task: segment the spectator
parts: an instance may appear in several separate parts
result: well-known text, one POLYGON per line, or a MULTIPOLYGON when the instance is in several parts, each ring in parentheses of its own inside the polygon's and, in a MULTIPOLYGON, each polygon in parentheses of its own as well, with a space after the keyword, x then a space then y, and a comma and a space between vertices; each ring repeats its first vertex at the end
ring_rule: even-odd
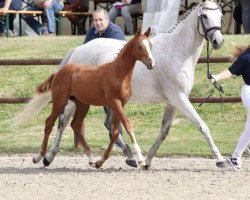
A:
POLYGON ((39 35, 50 35, 54 36, 55 34, 55 13, 59 13, 63 8, 64 7, 63 0, 34 0, 34 5, 28 8, 27 10, 37 11, 45 11, 45 16, 47 21, 47 25, 45 26, 44 26, 41 24, 36 20, 35 20, 33 16, 25 16, 24 19, 27 24, 39 35))
MULTIPOLYGON (((65 11, 82 12, 88 12, 89 8, 89 0, 66 0, 66 2, 64 4, 64 9, 65 11)), ((78 33, 81 34, 85 34, 85 25, 86 17, 82 16, 71 15, 67 15, 67 17, 71 23, 72 24, 76 25, 78 28, 78 33)))
POLYGON ((249 34, 250 32, 250 1, 248 0, 234 0, 235 7, 234 14, 234 18, 240 23, 242 23, 244 30, 245 33, 249 34))
POLYGON ((126 29, 125 32, 128 36, 129 35, 133 34, 133 26, 131 14, 133 14, 141 12, 142 10, 141 0, 118 0, 112 5, 114 6, 110 9, 109 14, 110 22, 111 20, 114 24, 117 16, 121 15, 123 18, 125 25, 126 29))
MULTIPOLYGON (((19 0, 0 0, 0 7, 1 9, 0 14, 6 15, 9 9, 14 10, 20 10, 22 6, 22 2, 19 0)), ((16 16, 15 14, 9 14, 9 28, 10 34, 11 36, 15 36, 14 31, 14 27, 13 23, 16 16)), ((4 36, 5 34, 5 24, 4 22, 0 20, 0 36, 4 36)))
POLYGON ((84 44, 94 39, 102 37, 105 38, 111 38, 121 40, 125 40, 125 37, 123 32, 119 26, 113 23, 109 20, 109 16, 106 10, 102 9, 99 9, 93 12, 93 20, 94 26, 89 28, 89 29, 87 32, 84 42, 84 44))
POLYGON ((236 147, 235 150, 230 159, 230 162, 232 166, 235 170, 241 169, 242 168, 241 163, 241 157, 243 153, 246 149, 250 141, 250 67, 249 69, 250 61, 250 45, 243 47, 237 47, 235 53, 234 51, 234 56, 237 57, 237 58, 233 64, 227 69, 216 75, 212 75, 211 82, 218 81, 229 78, 233 75, 239 76, 241 75, 243 79, 244 83, 241 90, 241 96, 242 102, 246 108, 247 110, 247 117, 246 122, 245 129, 240 136, 236 147))

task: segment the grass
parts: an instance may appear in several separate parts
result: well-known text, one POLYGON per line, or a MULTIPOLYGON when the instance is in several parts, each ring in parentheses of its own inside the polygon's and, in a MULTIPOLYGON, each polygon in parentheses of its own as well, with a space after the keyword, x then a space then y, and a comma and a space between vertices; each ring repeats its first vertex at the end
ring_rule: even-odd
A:
MULTIPOLYGON (((245 125, 246 111, 240 102, 239 103, 224 104, 222 109, 221 104, 204 104, 201 108, 197 108, 198 104, 193 104, 199 114, 206 123, 210 129, 214 140, 223 155, 230 155, 234 149, 238 138, 245 125)), ((83 36, 59 36, 55 37, 30 37, 0 38, 0 59, 61 58, 64 56, 68 50, 82 44, 83 40, 83 36)), ((166 156, 177 155, 194 156, 211 157, 211 153, 206 141, 197 128, 185 117, 180 113, 178 113, 167 138, 157 153, 158 156, 166 156)), ((5 123, 0 123, 0 153, 5 154, 35 153, 38 152, 43 136, 44 122, 50 111, 50 104, 37 118, 24 125, 19 127, 15 127, 5 123)), ((31 97, 37 84, 47 78, 50 73, 54 72, 56 66, 0 66, 0 97, 31 97)), ((136 136, 144 154, 147 152, 155 140, 159 133, 164 108, 166 104, 128 104, 125 111, 133 123, 136 131, 136 136)), ((107 132, 103 125, 104 119, 104 113, 102 107, 91 107, 90 111, 86 119, 86 134, 87 140, 95 153, 99 153, 103 152, 103 148, 107 146, 109 140, 107 132)), ((206 78, 206 64, 200 64, 196 66, 195 77, 195 84, 190 96, 200 96, 207 97, 213 89, 213 88, 206 78)), ((212 56, 229 56, 234 45, 239 44, 250 44, 250 37, 246 35, 225 35, 225 45, 220 50, 212 52, 212 56)), ((233 78, 222 82, 225 92, 224 96, 239 96, 242 83, 242 78, 233 78)), ((60 154, 66 154, 77 153, 80 151, 73 148, 73 136, 71 128, 67 127, 60 146, 60 154)), ((0 121, 3 122, 13 117, 24 105, 22 104, 0 104, 0 121)), ((229 63, 225 64, 210 64, 211 71, 216 73, 228 67, 229 63)), ((49 142, 50 147, 55 135, 56 126, 51 135, 49 142)), ((206 45, 201 55, 206 56, 206 45)), ((121 152, 114 150, 112 154, 121 154, 121 152)), ((125 139, 130 144, 129 138, 124 134, 125 139)), ((213 96, 220 96, 216 91, 213 96)))

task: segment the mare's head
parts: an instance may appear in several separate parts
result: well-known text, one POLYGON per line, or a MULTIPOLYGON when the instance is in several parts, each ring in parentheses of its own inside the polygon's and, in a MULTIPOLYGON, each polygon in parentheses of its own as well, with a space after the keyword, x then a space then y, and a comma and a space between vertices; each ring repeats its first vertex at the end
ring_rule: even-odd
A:
POLYGON ((150 30, 151 32, 150 26, 147 31, 143 34, 141 34, 141 30, 139 27, 138 29, 133 39, 132 39, 134 43, 133 44, 132 55, 136 58, 134 59, 139 60, 146 65, 146 66, 149 70, 154 68, 156 64, 151 52, 152 45, 150 41, 149 40, 150 30))
POLYGON ((199 17, 198 24, 198 31, 203 35, 205 39, 211 42, 213 49, 219 49, 222 45, 224 41, 223 34, 222 36, 221 29, 221 22, 222 14, 221 9, 219 5, 219 0, 203 0, 199 9, 198 14, 198 19, 199 17))

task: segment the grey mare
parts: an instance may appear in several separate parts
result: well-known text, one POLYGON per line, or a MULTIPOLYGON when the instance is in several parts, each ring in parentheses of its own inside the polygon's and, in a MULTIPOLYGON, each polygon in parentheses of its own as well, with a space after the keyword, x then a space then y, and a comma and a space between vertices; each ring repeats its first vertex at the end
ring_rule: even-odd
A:
MULTIPOLYGON (((135 67, 135 69, 132 80, 132 95, 129 101, 140 103, 154 103, 165 102, 167 105, 164 112, 159 136, 148 152, 146 160, 147 168, 151 165, 151 162, 161 144, 168 134, 171 124, 175 117, 177 110, 182 113, 196 125, 205 138, 210 148, 213 155, 216 159, 216 166, 223 167, 228 164, 226 160, 222 155, 212 139, 209 128, 196 111, 189 100, 189 94, 193 86, 195 67, 203 47, 205 39, 209 40, 215 50, 219 49, 222 45, 224 40, 220 29, 222 13, 218 1, 210 0, 204 0, 186 14, 183 20, 181 20, 168 32, 156 35, 150 40, 153 46, 152 51, 157 66, 153 71, 149 72, 142 66, 135 67), (146 93, 143 88, 148 88, 146 93)), ((69 52, 62 62, 59 67, 67 63, 82 63, 90 65, 95 65, 111 61, 124 45, 124 42, 110 39, 97 39, 76 48, 69 52)), ((47 153, 43 160, 45 165, 49 165, 53 160, 59 149, 59 146, 63 131, 75 109, 74 104, 70 101, 63 115, 61 115, 55 140, 51 148, 50 153, 47 153)), ((118 139, 124 144, 122 148, 125 155, 129 158, 125 161, 134 160, 134 159, 127 144, 120 138, 118 139)), ((137 61, 136 65, 144 65, 137 61)))

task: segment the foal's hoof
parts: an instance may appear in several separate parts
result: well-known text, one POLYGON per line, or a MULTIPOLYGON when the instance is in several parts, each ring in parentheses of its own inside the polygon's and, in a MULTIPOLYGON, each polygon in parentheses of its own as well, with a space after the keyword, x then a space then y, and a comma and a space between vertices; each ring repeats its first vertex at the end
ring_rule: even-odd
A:
POLYGON ((102 166, 102 163, 100 161, 96 161, 95 164, 95 168, 98 169, 102 166))
POLYGON ((47 160, 46 155, 43 159, 43 163, 45 167, 46 165, 46 167, 50 165, 51 163, 47 160))
POLYGON ((217 167, 224 168, 230 165, 229 164, 229 163, 226 159, 222 161, 217 161, 216 164, 217 167))
POLYGON ((147 165, 143 165, 140 167, 144 170, 149 170, 150 169, 150 165, 146 164, 147 165))
POLYGON ((126 160, 126 164, 132 167, 136 167, 134 168, 138 167, 138 166, 135 160, 126 160))

